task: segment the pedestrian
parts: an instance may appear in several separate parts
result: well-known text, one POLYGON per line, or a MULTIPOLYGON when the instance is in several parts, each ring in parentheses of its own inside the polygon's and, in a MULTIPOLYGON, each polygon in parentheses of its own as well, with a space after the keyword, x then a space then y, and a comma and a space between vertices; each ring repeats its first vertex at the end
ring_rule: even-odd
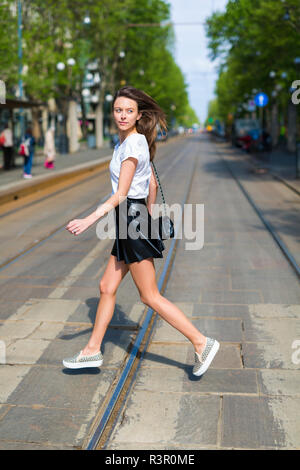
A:
POLYGON ((44 167, 48 169, 54 169, 54 163, 56 155, 55 149, 54 128, 53 126, 50 126, 46 132, 45 136, 44 153, 45 157, 44 167))
POLYGON ((13 136, 12 131, 8 122, 7 122, 4 129, 0 135, 0 141, 3 148, 3 169, 5 170, 9 170, 12 168, 13 164, 13 136))
MULTIPOLYGON (((149 221, 153 220, 151 214, 151 204, 155 203, 157 188, 157 182, 150 163, 155 155, 155 141, 158 123, 162 129, 167 129, 164 114, 156 102, 141 90, 126 86, 116 92, 113 102, 113 116, 119 133, 119 143, 115 148, 110 164, 110 174, 113 192, 107 201, 85 218, 71 220, 65 228, 76 237, 114 208, 116 227, 116 238, 104 273, 100 282, 100 297, 94 327, 87 345, 78 353, 72 357, 63 360, 63 366, 72 369, 101 366, 103 362, 101 351, 101 344, 105 333, 114 313, 117 289, 129 270, 138 291, 142 302, 159 314, 162 318, 188 338, 195 348, 195 364, 193 370, 194 375, 200 376, 206 371, 219 348, 219 342, 200 333, 180 309, 160 294, 156 281, 154 258, 163 258, 162 252, 165 248, 162 239, 149 237, 149 232, 141 228, 139 238, 129 236, 130 223, 134 220, 135 211, 146 214, 140 209, 144 206, 149 221), (123 205, 127 222, 127 239, 118 237, 122 220, 121 209, 123 205)), ((143 226, 141 217, 139 226, 143 226)))
POLYGON ((31 170, 32 168, 33 161, 35 149, 35 138, 33 137, 31 128, 27 128, 24 138, 24 142, 28 150, 28 155, 24 155, 24 170, 23 177, 26 179, 32 178, 31 170))

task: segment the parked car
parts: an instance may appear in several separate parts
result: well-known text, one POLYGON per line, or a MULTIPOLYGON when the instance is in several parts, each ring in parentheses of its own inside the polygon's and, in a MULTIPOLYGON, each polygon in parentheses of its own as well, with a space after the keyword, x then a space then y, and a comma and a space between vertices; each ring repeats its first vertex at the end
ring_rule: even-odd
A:
POLYGON ((258 120, 254 119, 237 119, 233 122, 232 133, 232 144, 242 148, 242 143, 244 141, 239 139, 243 139, 253 131, 260 131, 260 125, 258 120))

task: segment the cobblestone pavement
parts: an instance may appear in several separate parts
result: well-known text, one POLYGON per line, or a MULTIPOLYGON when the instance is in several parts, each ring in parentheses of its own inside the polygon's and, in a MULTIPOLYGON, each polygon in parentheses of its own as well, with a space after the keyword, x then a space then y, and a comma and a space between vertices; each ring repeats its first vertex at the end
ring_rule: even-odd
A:
MULTIPOLYGON (((196 158, 195 172, 187 203, 204 204, 204 247, 200 250, 187 250, 186 239, 178 240, 175 259, 163 296, 177 304, 204 334, 218 339, 222 347, 208 371, 199 379, 192 375, 193 349, 187 339, 158 317, 150 344, 133 387, 107 445, 108 449, 293 449, 300 448, 299 405, 299 388, 300 296, 297 276, 228 171, 225 160, 259 204, 269 208, 272 200, 284 199, 285 220, 294 220, 296 203, 289 190, 279 182, 263 181, 248 171, 248 163, 227 153, 204 136, 183 139, 159 149, 157 167, 168 203, 181 202, 186 187, 187 177, 196 158)), ((114 240, 98 240, 93 228, 78 238, 71 238, 65 230, 59 230, 31 252, 0 270, 1 317, 0 338, 5 349, 5 360, 0 372, 0 449, 69 449, 82 447, 96 415, 121 368, 145 310, 130 274, 125 277, 118 291, 115 314, 103 342, 104 363, 101 369, 74 371, 65 370, 60 361, 82 348, 90 334, 99 298, 98 284, 107 262, 114 240)), ((14 233, 33 238, 37 227, 49 232, 93 204, 97 193, 99 200, 111 191, 107 173, 94 182, 79 185, 75 192, 70 190, 26 209, 20 214, 2 218, 0 232, 8 234, 1 240, 6 251, 15 246, 14 233)), ((163 259, 154 261, 159 276, 172 242, 167 241, 163 259)), ((297 234, 291 221, 289 235, 292 246, 297 249, 297 234)))

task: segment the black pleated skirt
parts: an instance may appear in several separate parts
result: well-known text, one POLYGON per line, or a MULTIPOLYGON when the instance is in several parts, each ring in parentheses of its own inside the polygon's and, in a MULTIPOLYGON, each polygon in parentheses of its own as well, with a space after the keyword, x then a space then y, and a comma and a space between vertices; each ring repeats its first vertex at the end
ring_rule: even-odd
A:
POLYGON ((155 258, 163 258, 162 252, 165 248, 164 244, 159 235, 158 228, 154 222, 147 208, 146 199, 135 199, 127 197, 124 201, 115 208, 115 216, 116 238, 111 253, 112 255, 116 256, 118 261, 124 260, 126 264, 138 261, 152 257, 155 258))

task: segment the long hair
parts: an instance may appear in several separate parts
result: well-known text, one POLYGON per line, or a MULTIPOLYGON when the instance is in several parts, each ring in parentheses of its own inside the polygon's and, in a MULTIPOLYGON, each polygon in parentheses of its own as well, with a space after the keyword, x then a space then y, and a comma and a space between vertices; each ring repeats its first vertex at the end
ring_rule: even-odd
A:
POLYGON ((148 143, 150 155, 150 161, 152 161, 156 152, 156 145, 157 127, 161 127, 161 130, 167 131, 167 126, 165 114, 153 98, 148 95, 144 92, 131 86, 124 86, 116 92, 112 104, 112 108, 117 98, 124 97, 134 100, 138 106, 138 111, 143 115, 140 119, 136 121, 136 129, 138 133, 145 135, 148 143))

